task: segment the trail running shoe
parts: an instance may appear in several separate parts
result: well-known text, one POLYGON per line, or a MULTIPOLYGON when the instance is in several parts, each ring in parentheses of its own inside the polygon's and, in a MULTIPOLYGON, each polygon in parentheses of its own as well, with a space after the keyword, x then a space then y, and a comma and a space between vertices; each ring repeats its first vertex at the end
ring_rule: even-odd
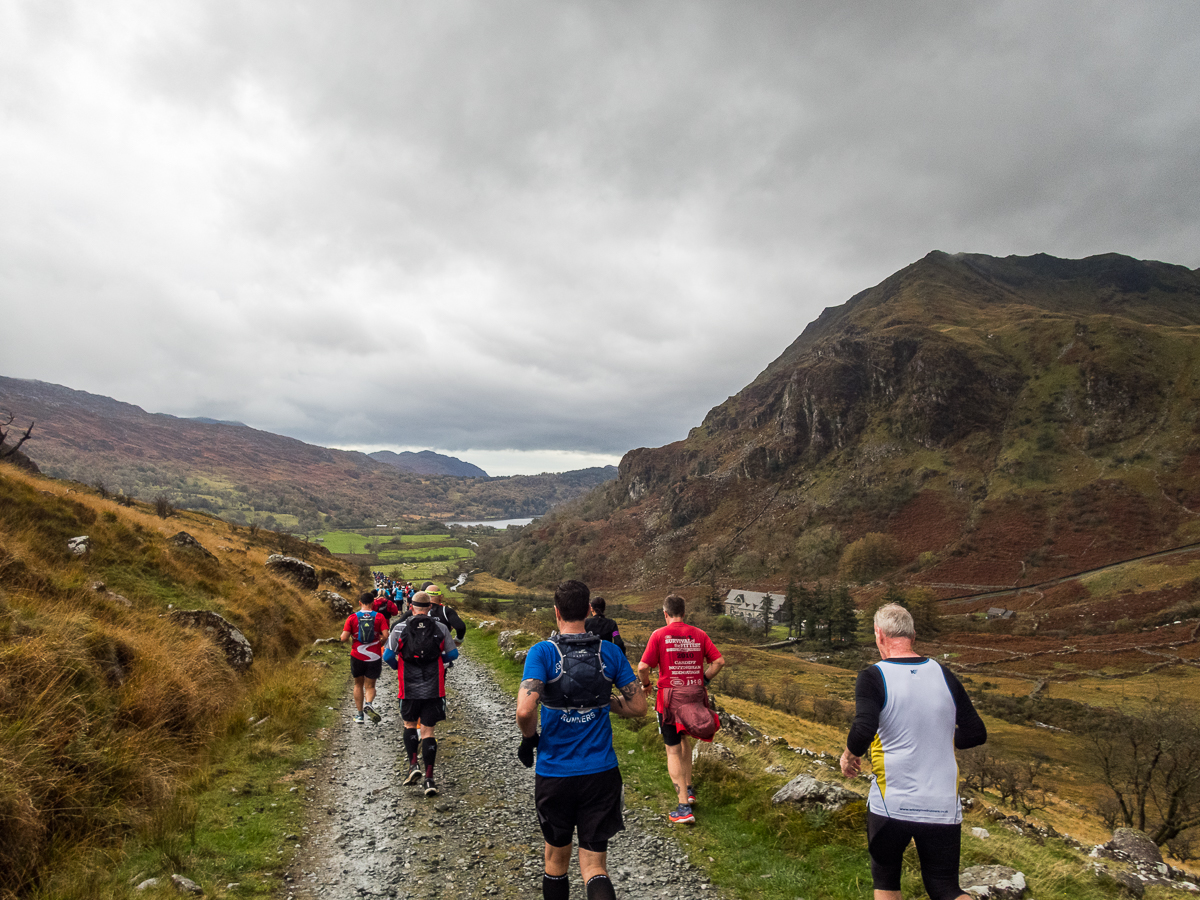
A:
POLYGON ((417 766, 413 766, 403 783, 406 785, 416 784, 420 780, 422 773, 422 769, 417 766))
POLYGON ((690 806, 686 804, 679 804, 676 809, 669 813, 668 817, 671 822, 675 824, 695 823, 695 817, 690 806))
POLYGON ((364 712, 372 721, 374 723, 378 724, 381 720, 381 716, 373 707, 371 703, 364 703, 364 712))
POLYGON ((424 779, 424 795, 428 797, 438 796, 438 789, 434 780, 431 776, 424 779))
POLYGON ((354 722, 361 725, 364 721, 364 714, 357 710, 353 717, 354 722))
POLYGON ((687 785, 686 790, 687 801, 688 805, 693 805, 696 801, 696 794, 693 785, 687 785))

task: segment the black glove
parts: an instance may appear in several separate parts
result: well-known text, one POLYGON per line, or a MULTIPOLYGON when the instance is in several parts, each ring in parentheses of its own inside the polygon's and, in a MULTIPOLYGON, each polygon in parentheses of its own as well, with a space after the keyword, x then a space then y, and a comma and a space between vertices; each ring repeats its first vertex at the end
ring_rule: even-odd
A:
POLYGON ((527 737, 523 737, 517 752, 518 758, 526 768, 532 767, 534 762, 534 750, 539 745, 540 736, 536 732, 533 736, 527 737))

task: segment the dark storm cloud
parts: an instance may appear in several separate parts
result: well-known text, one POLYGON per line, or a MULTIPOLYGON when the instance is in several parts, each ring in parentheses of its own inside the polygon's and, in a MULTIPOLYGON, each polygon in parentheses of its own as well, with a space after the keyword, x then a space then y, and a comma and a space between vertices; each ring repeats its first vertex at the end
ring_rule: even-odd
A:
POLYGON ((1200 111, 1198 29, 1184 4, 1134 5, 682 3, 142 3, 0 5, 0 192, 0 284, 8 321, 28 339, 8 352, 6 372, 112 395, 157 411, 235 419, 325 445, 490 452, 527 450, 522 467, 539 451, 570 451, 586 462, 681 438, 709 409, 752 379, 819 313, 932 250, 1077 256, 1113 251, 1196 266, 1200 111))

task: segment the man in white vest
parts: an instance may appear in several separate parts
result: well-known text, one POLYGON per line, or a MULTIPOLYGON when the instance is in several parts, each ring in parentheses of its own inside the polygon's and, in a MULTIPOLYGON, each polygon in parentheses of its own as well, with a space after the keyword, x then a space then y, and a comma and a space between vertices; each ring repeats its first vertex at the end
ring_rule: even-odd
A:
POLYGON ((874 616, 874 635, 882 661, 860 672, 856 685, 856 712, 839 765, 846 778, 860 774, 862 758, 870 751, 871 786, 868 799, 868 841, 875 900, 900 900, 902 854, 911 840, 916 842, 924 885, 931 900, 970 900, 958 884, 962 818, 955 749, 968 749, 986 742, 986 728, 957 677, 931 659, 918 655, 912 646, 916 636, 912 615, 899 604, 886 604, 874 616))

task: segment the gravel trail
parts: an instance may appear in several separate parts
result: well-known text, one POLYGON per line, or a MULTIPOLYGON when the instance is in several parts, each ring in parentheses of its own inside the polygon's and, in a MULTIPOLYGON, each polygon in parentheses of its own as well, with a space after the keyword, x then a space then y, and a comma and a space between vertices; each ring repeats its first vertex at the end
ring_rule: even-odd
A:
MULTIPOLYGON (((426 799, 420 787, 402 785, 406 772, 395 673, 385 667, 377 705, 384 718, 379 725, 353 723, 348 687, 341 703, 341 718, 330 739, 327 759, 315 771, 308 792, 308 817, 293 864, 286 874, 288 900, 357 900, 361 898, 540 898, 544 845, 533 807, 533 770, 522 767, 516 759, 515 700, 504 693, 483 666, 464 652, 447 677, 449 720, 437 725, 438 750, 435 774, 440 796, 426 799)), ((672 836, 664 813, 668 799, 626 794, 626 830, 609 842, 609 871, 620 898, 660 898, 701 891, 704 897, 723 898, 700 869, 693 867, 672 836)), ((571 866, 572 898, 585 897, 574 856, 571 866)))

